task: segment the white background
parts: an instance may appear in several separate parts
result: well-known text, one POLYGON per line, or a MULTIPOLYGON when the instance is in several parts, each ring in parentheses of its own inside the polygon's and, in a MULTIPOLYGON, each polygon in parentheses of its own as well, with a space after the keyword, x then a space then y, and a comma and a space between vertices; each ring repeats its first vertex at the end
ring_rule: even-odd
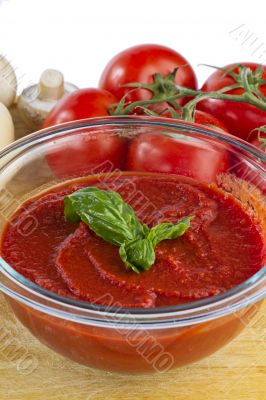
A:
POLYGON ((6 54, 16 67, 21 89, 37 80, 45 68, 56 68, 63 72, 66 79, 82 87, 97 86, 101 72, 110 58, 118 52, 130 46, 142 43, 155 43, 167 45, 182 53, 193 64, 201 84, 211 71, 199 63, 206 63, 221 66, 231 62, 252 61, 266 63, 265 10, 266 6, 264 1, 204 0, 198 1, 180 0, 134 0, 129 1, 125 0, 72 0, 0 0, 0 54, 6 54))

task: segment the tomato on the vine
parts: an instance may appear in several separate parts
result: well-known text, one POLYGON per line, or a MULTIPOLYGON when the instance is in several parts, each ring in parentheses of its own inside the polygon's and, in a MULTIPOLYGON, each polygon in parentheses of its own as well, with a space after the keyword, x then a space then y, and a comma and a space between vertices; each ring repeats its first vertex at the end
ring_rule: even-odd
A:
POLYGON ((167 134, 143 133, 132 141, 129 147, 128 155, 127 168, 130 171, 143 171, 169 173, 182 175, 194 178, 207 183, 214 182, 218 174, 226 171, 229 166, 228 154, 224 151, 220 151, 210 144, 204 143, 200 143, 197 139, 193 139, 186 136, 178 135, 176 139, 167 134))
POLYGON ((129 87, 124 87, 120 86, 134 82, 139 82, 143 84, 152 83, 153 79, 153 75, 159 73, 163 76, 170 74, 176 67, 179 67, 175 77, 175 83, 184 86, 195 89, 197 85, 196 76, 191 66, 183 56, 177 52, 167 47, 153 44, 145 44, 129 48, 116 55, 107 65, 100 79, 99 87, 113 93, 119 100, 127 93, 127 101, 134 102, 138 100, 146 100, 151 98, 151 93, 145 89, 137 89, 133 90, 129 87))
MULTIPOLYGON (((249 134, 253 129, 266 124, 266 112, 263 110, 253 105, 243 102, 208 98, 197 103, 197 109, 210 113, 219 119, 224 122, 230 133, 243 139, 248 140, 249 134)), ((235 82, 234 78, 222 70, 217 70, 211 75, 209 77, 202 87, 202 91, 207 92, 213 92, 234 84, 235 82)), ((232 72, 239 73, 239 65, 250 68, 251 71, 255 72, 258 67, 263 67, 261 80, 266 80, 266 66, 260 66, 259 64, 251 63, 241 63, 239 64, 232 64, 223 68, 226 70, 232 70, 232 72)), ((244 93, 244 88, 236 88, 228 91, 225 93, 236 95, 240 95, 244 93)), ((266 84, 262 84, 258 89, 258 93, 262 96, 266 96, 266 84)))

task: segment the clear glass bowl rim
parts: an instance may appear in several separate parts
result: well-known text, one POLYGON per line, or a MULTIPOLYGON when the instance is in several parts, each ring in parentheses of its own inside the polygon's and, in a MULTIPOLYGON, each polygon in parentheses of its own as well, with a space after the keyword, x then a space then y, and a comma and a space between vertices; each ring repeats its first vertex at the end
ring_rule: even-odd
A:
MULTIPOLYGON (((126 328, 136 324, 147 329, 159 328, 165 328, 190 325, 215 319, 238 311, 247 306, 262 300, 266 295, 266 265, 253 276, 241 284, 219 295, 193 302, 180 305, 155 308, 123 308, 104 306, 68 298, 44 289, 30 281, 17 272, 0 257, 1 272, 17 289, 3 283, 0 274, 0 291, 12 298, 22 303, 47 314, 78 323, 100 326, 126 328), (22 288, 26 295, 19 293, 22 288)), ((166 118, 157 118, 134 116, 130 117, 103 117, 86 119, 62 124, 33 133, 19 140, 8 146, 0 152, 0 159, 15 150, 25 146, 31 147, 32 145, 40 143, 51 137, 59 137, 68 132, 83 128, 91 128, 99 126, 120 126, 126 124, 132 126, 142 126, 182 130, 191 132, 232 145, 245 152, 263 164, 255 166, 262 170, 266 177, 266 171, 263 165, 266 161, 265 153, 246 142, 231 135, 225 135, 211 128, 188 122, 174 120, 166 118)))

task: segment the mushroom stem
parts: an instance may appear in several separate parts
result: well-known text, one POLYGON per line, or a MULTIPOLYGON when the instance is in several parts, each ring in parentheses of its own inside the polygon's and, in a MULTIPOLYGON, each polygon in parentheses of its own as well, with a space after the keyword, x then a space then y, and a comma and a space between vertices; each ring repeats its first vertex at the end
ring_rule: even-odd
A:
POLYGON ((63 97, 64 93, 64 78, 63 74, 59 71, 51 69, 48 69, 43 72, 40 78, 39 85, 38 83, 39 91, 39 98, 43 100, 45 99, 50 100, 58 100, 63 97))
POLYGON ((33 131, 41 128, 47 115, 60 99, 66 95, 78 89, 75 85, 64 81, 64 77, 61 72, 53 69, 47 69, 41 75, 39 83, 24 89, 18 100, 18 109, 21 117, 27 126, 29 128, 33 131))

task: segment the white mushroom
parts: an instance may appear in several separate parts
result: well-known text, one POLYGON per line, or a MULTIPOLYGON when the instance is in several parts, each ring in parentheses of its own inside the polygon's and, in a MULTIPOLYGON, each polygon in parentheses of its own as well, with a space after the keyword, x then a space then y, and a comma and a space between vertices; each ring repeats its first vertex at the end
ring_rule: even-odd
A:
POLYGON ((21 117, 29 128, 33 130, 37 130, 41 128, 47 115, 60 99, 66 95, 78 89, 75 85, 64 81, 63 74, 59 71, 51 69, 47 69, 41 75, 39 83, 24 89, 18 100, 18 107, 21 117))
POLYGON ((0 149, 13 142, 14 140, 14 126, 11 115, 8 110, 4 104, 0 103, 0 149))
POLYGON ((3 103, 6 107, 10 107, 13 103, 16 97, 17 87, 17 80, 15 72, 11 65, 4 56, 0 55, 0 102, 3 103))

